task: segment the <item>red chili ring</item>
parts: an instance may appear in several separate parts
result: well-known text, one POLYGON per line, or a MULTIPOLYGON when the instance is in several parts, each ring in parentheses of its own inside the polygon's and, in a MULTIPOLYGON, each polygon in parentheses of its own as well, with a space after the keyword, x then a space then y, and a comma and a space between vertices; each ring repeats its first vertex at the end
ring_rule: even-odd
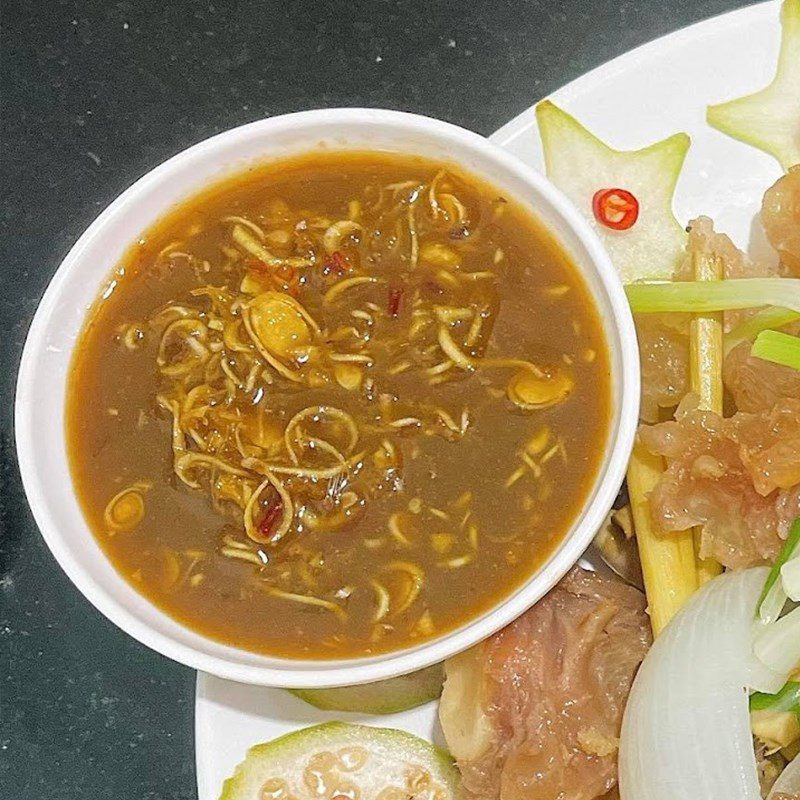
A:
POLYGON ((593 197, 592 207, 595 218, 601 224, 614 230, 626 230, 631 228, 638 219, 639 211, 639 202, 631 192, 620 188, 609 188, 597 191, 593 197))

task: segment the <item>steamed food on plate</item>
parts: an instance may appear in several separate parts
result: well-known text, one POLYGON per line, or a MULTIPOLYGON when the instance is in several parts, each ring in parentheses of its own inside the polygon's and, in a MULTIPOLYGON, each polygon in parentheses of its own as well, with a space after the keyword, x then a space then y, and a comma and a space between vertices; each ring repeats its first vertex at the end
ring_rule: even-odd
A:
MULTIPOLYGON (((794 167, 765 194, 761 222, 779 258, 767 263, 754 262, 704 217, 690 222, 668 280, 652 272, 653 261, 644 258, 640 274, 628 270, 626 288, 639 331, 642 368, 642 423, 628 473, 627 487, 653 630, 658 636, 634 682, 619 737, 619 788, 622 800, 758 800, 782 774, 771 797, 797 797, 796 766, 786 767, 800 749, 800 705, 796 688, 800 657, 800 520, 800 336, 800 289, 795 232, 800 228, 800 173, 794 167)), ((626 188, 642 178, 647 150, 626 154, 603 147, 574 120, 548 103, 539 114, 545 148, 569 144, 578 154, 548 154, 547 163, 562 165, 556 177, 623 256, 642 248, 613 225, 627 213, 623 203, 658 209, 645 195, 626 198, 626 188), (600 161, 597 178, 614 184, 618 217, 604 218, 588 197, 574 192, 588 181, 586 170, 573 176, 565 165, 588 163, 579 154, 591 151, 600 161), (553 125, 571 129, 569 137, 548 135, 553 125)), ((652 226, 653 238, 640 234, 640 241, 657 248, 658 230, 668 253, 674 236, 657 216, 639 215, 638 223, 652 226)), ((649 171, 648 181, 659 180, 658 197, 675 186, 677 161, 664 161, 661 176, 649 171)), ((526 753, 533 726, 504 755, 503 770, 526 753)), ((785 21, 800 16, 800 3, 785 4, 785 21)), ((538 787, 546 786, 549 770, 530 770, 538 787)), ((518 679, 511 704, 528 703, 518 679)), ((602 797, 583 782, 575 797, 602 797)), ((573 758, 565 774, 577 780, 581 761, 573 758)), ((500 778, 498 797, 514 797, 500 778)), ((794 109, 797 130, 800 135, 800 109, 794 109)), ((569 733, 560 742, 569 752, 569 733)), ((492 747, 503 739, 493 732, 492 747)))
MULTIPOLYGON (((638 673, 625 713, 620 746, 620 787, 622 800, 657 800, 793 798, 799 797, 800 706, 796 690, 800 658, 799 573, 800 509, 800 381, 800 284, 797 267, 800 214, 800 173, 793 166, 765 195, 759 220, 778 258, 763 264, 752 260, 703 217, 689 223, 685 257, 677 266, 671 283, 632 283, 626 288, 643 342, 643 424, 627 476, 654 630, 660 634, 638 673)), ((710 109, 709 121, 775 155, 787 167, 796 162, 800 144, 800 1, 788 0, 782 6, 783 40, 778 74, 771 87, 755 95, 710 109)))
MULTIPOLYGON (((800 460, 791 443, 800 437, 800 372, 751 356, 752 341, 732 342, 727 357, 720 351, 716 378, 728 393, 734 413, 723 415, 722 409, 703 408, 696 393, 689 392, 690 322, 674 322, 671 331, 659 335, 671 345, 672 385, 683 384, 683 396, 672 420, 644 426, 639 437, 648 452, 665 458, 666 471, 649 496, 653 518, 660 532, 679 531, 700 525, 699 555, 731 568, 741 568, 773 561, 794 519, 800 514, 800 460)), ((714 232, 710 219, 701 218, 691 223, 687 246, 688 255, 677 273, 676 280, 690 280, 692 265, 703 259, 715 262, 725 279, 764 277, 777 273, 777 268, 751 262, 724 234, 714 232)), ((730 333, 747 320, 749 311, 725 311, 720 323, 730 333)), ((664 322, 642 314, 639 327, 651 331, 664 322)))
POLYGON ((528 578, 562 540, 585 502, 602 457, 610 419, 608 349, 593 301, 566 254, 528 212, 492 188, 448 165, 392 154, 322 152, 252 169, 183 204, 145 235, 120 265, 94 309, 76 351, 68 408, 69 447, 75 484, 90 526, 113 563, 134 587, 175 618, 206 636, 254 651, 289 657, 334 658, 394 650, 440 635, 490 608, 528 578))

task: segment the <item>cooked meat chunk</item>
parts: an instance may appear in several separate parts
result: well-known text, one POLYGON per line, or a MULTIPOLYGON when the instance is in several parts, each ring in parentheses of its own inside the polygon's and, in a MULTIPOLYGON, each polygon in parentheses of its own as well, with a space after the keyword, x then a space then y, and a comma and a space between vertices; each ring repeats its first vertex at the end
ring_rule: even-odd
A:
POLYGON ((642 593, 618 581, 576 568, 533 608, 495 636, 446 665, 447 676, 440 712, 445 736, 461 770, 467 795, 476 800, 593 800, 612 795, 617 779, 617 749, 623 710, 636 671, 652 640, 642 593))
POLYGON ((715 559, 727 567, 743 568, 767 562, 775 557, 791 523, 800 512, 800 399, 779 400, 772 409, 758 413, 739 412, 728 418, 692 408, 690 397, 678 411, 675 421, 640 428, 640 437, 651 452, 666 457, 668 468, 650 497, 654 523, 663 532, 683 530, 696 525, 702 526, 701 555, 715 559))

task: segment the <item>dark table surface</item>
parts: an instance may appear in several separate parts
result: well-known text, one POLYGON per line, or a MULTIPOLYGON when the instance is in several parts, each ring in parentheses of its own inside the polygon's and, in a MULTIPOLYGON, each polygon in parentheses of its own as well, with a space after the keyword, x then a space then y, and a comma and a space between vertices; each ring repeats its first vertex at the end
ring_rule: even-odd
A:
POLYGON ((261 117, 313 107, 359 105, 404 109, 446 119, 487 135, 539 98, 591 68, 635 46, 697 20, 746 4, 737 0, 329 0, 150 1, 5 0, 0 38, 2 104, 0 217, 0 797, 17 800, 195 798, 193 734, 194 673, 144 648, 108 623, 69 583, 47 550, 33 522, 20 484, 13 443, 12 416, 15 373, 30 319, 50 277, 74 240, 104 206, 143 173, 183 148, 220 131, 261 117))

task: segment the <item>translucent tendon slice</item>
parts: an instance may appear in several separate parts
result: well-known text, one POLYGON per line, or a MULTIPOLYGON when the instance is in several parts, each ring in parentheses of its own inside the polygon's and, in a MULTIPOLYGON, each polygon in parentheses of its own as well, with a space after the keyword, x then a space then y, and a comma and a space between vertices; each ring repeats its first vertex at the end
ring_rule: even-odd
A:
POLYGON ((647 279, 670 279, 683 254, 687 234, 673 214, 672 205, 674 191, 690 142, 688 135, 679 133, 639 150, 623 151, 612 149, 571 116, 548 100, 537 105, 536 114, 543 145, 547 175, 572 201, 600 235, 624 283, 647 279), (622 231, 609 228, 595 217, 593 201, 598 191, 617 189, 632 194, 638 203, 638 216, 634 224, 622 231))
POLYGON ((770 84, 759 92, 709 107, 707 111, 707 120, 714 127, 734 138, 752 145, 775 157, 785 170, 800 162, 800 0, 784 0, 781 13, 782 33, 781 47, 775 76, 770 84))

